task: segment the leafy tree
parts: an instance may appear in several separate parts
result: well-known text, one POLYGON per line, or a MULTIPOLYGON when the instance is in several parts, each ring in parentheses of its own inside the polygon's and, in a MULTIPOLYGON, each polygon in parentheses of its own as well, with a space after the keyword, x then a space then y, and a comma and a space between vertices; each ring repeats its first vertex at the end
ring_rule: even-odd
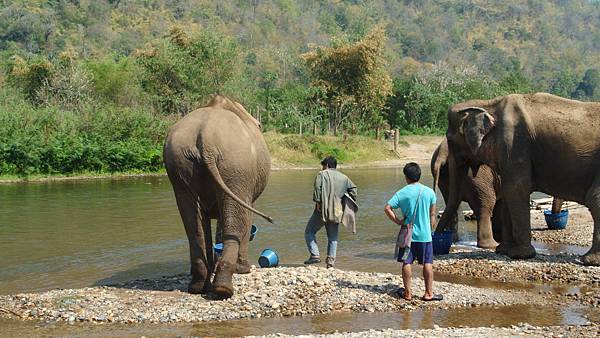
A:
POLYGON ((591 100, 600 98, 600 74, 598 70, 594 69, 588 69, 585 74, 583 78, 577 87, 574 96, 578 98, 591 100))
POLYGON ((394 84, 394 93, 388 101, 388 112, 387 117, 389 125, 412 131, 439 132, 446 129, 447 125, 446 115, 448 107, 455 103, 476 98, 491 98, 500 94, 500 88, 497 83, 485 75, 474 66, 451 66, 445 63, 438 63, 427 69, 421 70, 411 79, 395 79, 394 84))
POLYGON ((42 56, 36 56, 29 60, 25 60, 19 56, 13 56, 8 65, 8 70, 7 79, 9 83, 15 87, 20 88, 28 99, 34 103, 39 103, 37 93, 54 73, 54 68, 51 62, 46 58, 42 56))
POLYGON ((379 115, 387 97, 391 94, 392 81, 385 69, 385 63, 383 51, 385 44, 385 33, 382 27, 378 27, 358 42, 342 44, 338 47, 317 47, 314 51, 302 54, 315 85, 323 88, 330 116, 330 125, 335 133, 345 119, 349 119, 351 123, 364 123, 372 126, 380 121, 379 115))
POLYGON ((216 92, 220 92, 228 81, 234 78, 234 74, 237 70, 237 64, 238 56, 236 43, 230 38, 208 31, 190 37, 181 29, 176 27, 171 30, 169 38, 163 40, 158 44, 137 52, 137 60, 144 70, 142 78, 142 87, 151 94, 151 98, 158 110, 168 114, 178 113, 183 115, 199 104, 207 95, 216 92))
POLYGON ((550 93, 563 97, 568 98, 572 97, 572 96, 576 90, 579 80, 577 76, 571 72, 567 70, 561 70, 557 75, 551 82, 550 93))

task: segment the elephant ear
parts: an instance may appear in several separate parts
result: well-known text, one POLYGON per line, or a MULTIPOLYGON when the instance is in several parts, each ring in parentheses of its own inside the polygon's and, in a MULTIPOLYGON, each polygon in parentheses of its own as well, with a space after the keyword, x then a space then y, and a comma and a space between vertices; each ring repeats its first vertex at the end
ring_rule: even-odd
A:
POLYGON ((470 107, 457 112, 460 114, 464 114, 461 119, 459 131, 464 137, 467 144, 473 156, 476 156, 482 144, 484 137, 492 131, 496 123, 495 118, 484 109, 479 107, 470 107))

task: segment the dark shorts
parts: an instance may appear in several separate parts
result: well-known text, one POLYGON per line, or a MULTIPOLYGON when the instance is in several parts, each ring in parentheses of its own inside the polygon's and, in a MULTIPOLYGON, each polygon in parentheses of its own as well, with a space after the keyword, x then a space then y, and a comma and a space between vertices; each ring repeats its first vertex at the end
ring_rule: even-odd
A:
POLYGON ((410 252, 407 259, 403 262, 406 264, 412 264, 416 258, 419 264, 428 264, 426 263, 433 264, 433 249, 432 242, 412 242, 411 245, 410 252))

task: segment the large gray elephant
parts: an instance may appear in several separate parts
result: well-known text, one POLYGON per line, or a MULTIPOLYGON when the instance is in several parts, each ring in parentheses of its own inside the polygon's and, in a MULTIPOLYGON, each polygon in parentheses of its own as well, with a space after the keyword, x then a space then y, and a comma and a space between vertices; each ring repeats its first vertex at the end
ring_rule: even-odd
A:
MULTIPOLYGON (((482 164, 476 178, 469 174, 463 182, 461 200, 467 202, 473 211, 477 219, 477 246, 484 248, 495 248, 500 240, 500 227, 496 225, 493 227, 492 220, 498 220, 492 218, 493 212, 497 202, 500 198, 500 181, 498 175, 488 166, 482 164), (492 228, 496 229, 495 233, 492 228)), ((431 160, 431 171, 434 178, 433 186, 434 190, 439 187, 446 204, 449 201, 450 189, 448 161, 448 143, 445 138, 436 149, 431 160)), ((444 224, 456 232, 457 229, 457 210, 446 210, 453 215, 451 224, 444 224)), ((437 231, 443 231, 444 229, 438 226, 437 231)))
POLYGON ((216 94, 207 106, 193 111, 181 119, 170 129, 163 150, 164 163, 175 194, 177 204, 189 242, 192 279, 188 287, 189 293, 206 293, 212 291, 220 297, 227 298, 233 295, 232 273, 248 273, 250 269, 247 255, 252 212, 257 214, 272 222, 271 218, 255 209, 253 204, 266 187, 270 169, 270 155, 260 129, 260 125, 239 103, 216 94), (221 256, 216 264, 216 271, 212 284, 210 279, 215 268, 211 228, 211 219, 217 219, 217 232, 221 237, 224 247, 221 256))
MULTIPOLYGON (((531 192, 540 191, 556 197, 580 203, 588 207, 594 220, 593 246, 582 258, 584 263, 590 265, 600 265, 600 104, 570 100, 543 93, 528 95, 515 94, 488 100, 474 100, 454 105, 449 110, 447 136, 449 149, 450 187, 448 210, 455 210, 458 206, 469 167, 476 178, 481 164, 488 165, 499 174, 502 180, 501 188, 504 201, 501 214, 502 242, 496 249, 497 253, 508 254, 511 258, 522 259, 534 257, 536 253, 531 243, 529 200, 531 192)), ((440 221, 440 227, 450 222, 452 215, 444 213, 440 221)))
MULTIPOLYGON (((463 182, 461 201, 467 202, 473 211, 477 221, 477 246, 483 248, 494 248, 502 241, 501 224, 502 197, 500 176, 487 165, 483 164, 478 169, 477 177, 473 177, 472 172, 468 170, 467 177, 463 182)), ((439 187, 446 204, 449 202, 450 187, 448 161, 448 142, 445 137, 433 154, 431 162, 431 171, 434 178, 433 187, 439 187)), ((453 231, 457 231, 457 210, 446 208, 452 216, 450 225, 439 223, 435 231, 440 232, 446 230, 441 226, 446 226, 453 231)), ((560 213, 564 200, 554 197, 552 207, 552 213, 560 213)))

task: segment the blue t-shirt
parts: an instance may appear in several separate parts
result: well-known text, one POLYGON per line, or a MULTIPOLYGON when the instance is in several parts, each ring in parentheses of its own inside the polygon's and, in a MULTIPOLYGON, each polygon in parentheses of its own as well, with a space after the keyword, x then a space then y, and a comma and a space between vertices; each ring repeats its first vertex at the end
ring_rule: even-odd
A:
POLYGON ((419 195, 419 190, 422 189, 419 200, 419 204, 414 222, 412 237, 412 242, 432 242, 431 234, 430 211, 430 206, 436 204, 436 196, 434 191, 430 188, 419 183, 408 185, 396 192, 388 202, 392 209, 396 209, 400 208, 405 218, 405 225, 411 222, 416 202, 419 195))

